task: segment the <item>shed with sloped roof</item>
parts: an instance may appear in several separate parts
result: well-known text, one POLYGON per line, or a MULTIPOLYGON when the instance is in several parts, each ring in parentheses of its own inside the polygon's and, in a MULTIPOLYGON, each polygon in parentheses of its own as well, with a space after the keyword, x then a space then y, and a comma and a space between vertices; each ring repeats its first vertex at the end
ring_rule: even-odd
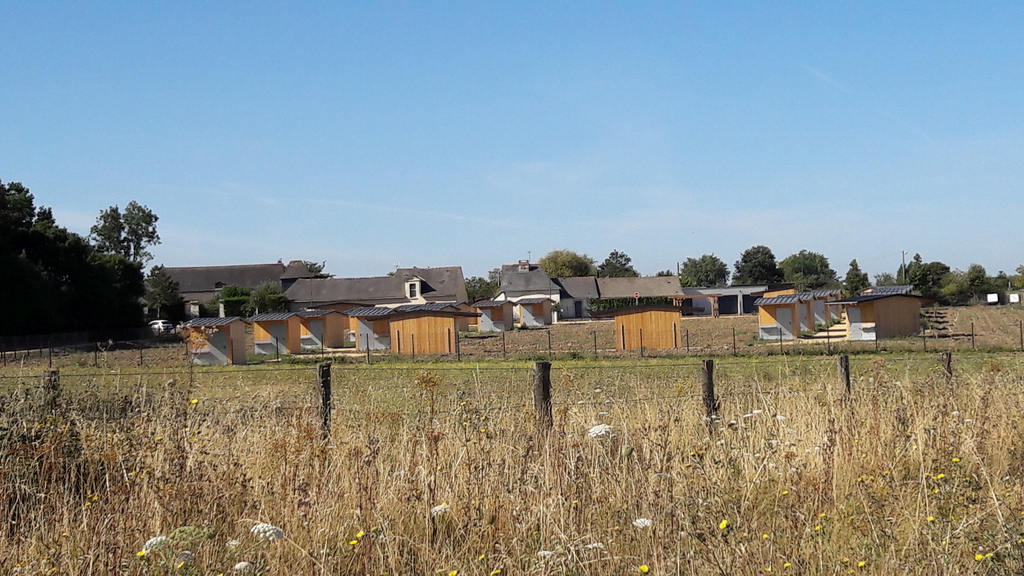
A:
POLYGON ((336 310, 329 309, 325 310, 308 310, 297 313, 301 323, 301 349, 306 350, 313 350, 327 348, 341 348, 345 346, 345 338, 349 330, 348 317, 336 310))
POLYGON ((514 305, 511 301, 505 300, 483 300, 475 302, 471 308, 476 312, 480 314, 478 325, 479 332, 499 332, 511 329, 514 325, 514 305))
POLYGON ((301 319, 296 313, 286 312, 256 314, 248 319, 253 326, 254 354, 263 355, 297 354, 301 352, 301 319))
POLYGON ((674 305, 660 304, 645 304, 620 308, 595 313, 594 318, 610 317, 615 321, 616 350, 674 349, 679 347, 681 321, 684 314, 692 314, 694 309, 674 305))
POLYGON ((847 339, 857 341, 912 336, 919 333, 921 328, 920 310, 922 298, 913 294, 890 293, 868 294, 832 301, 828 305, 842 309, 841 314, 847 325, 847 339))
POLYGON ((219 318, 196 318, 182 325, 182 334, 192 363, 203 365, 243 365, 247 363, 246 346, 246 331, 247 321, 239 317, 223 317, 219 318))

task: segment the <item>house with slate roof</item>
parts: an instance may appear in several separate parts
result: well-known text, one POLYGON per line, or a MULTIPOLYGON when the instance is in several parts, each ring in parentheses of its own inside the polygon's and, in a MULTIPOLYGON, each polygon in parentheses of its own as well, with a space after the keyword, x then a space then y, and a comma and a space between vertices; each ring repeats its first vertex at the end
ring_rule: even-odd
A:
POLYGON ((186 304, 186 311, 191 316, 198 316, 198 303, 208 302, 216 298, 223 287, 233 285, 253 289, 264 283, 279 283, 285 292, 296 280, 313 276, 301 260, 293 260, 286 266, 281 260, 275 263, 217 266, 165 267, 166 272, 179 286, 179 292, 186 304))
POLYGON ((513 320, 516 324, 533 326, 548 325, 557 321, 557 315, 553 308, 560 303, 561 288, 541 267, 526 260, 522 260, 515 264, 502 265, 499 276, 499 294, 492 300, 501 301, 511 301, 514 305, 513 320), (528 318, 529 324, 524 324, 524 315, 528 318), (544 304, 541 300, 547 300, 548 304, 544 304))
POLYGON ((445 303, 460 303, 468 300, 462 268, 458 266, 428 268, 400 268, 391 276, 353 278, 312 278, 298 279, 285 290, 290 310, 295 311, 306 309, 335 309, 341 311, 356 307, 379 306, 393 307, 410 304, 445 303))
POLYGON ((582 319, 590 317, 590 303, 600 297, 598 289, 597 278, 592 276, 576 277, 565 278, 554 280, 560 286, 559 318, 564 319, 582 319))

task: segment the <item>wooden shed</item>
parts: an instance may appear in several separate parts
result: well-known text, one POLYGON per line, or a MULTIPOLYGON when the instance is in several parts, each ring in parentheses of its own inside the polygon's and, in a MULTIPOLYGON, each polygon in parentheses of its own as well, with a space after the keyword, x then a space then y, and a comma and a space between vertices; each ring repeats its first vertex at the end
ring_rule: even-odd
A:
POLYGON ((767 340, 793 340, 799 337, 802 330, 808 330, 808 318, 813 318, 813 302, 807 295, 795 293, 791 293, 759 298, 754 302, 758 309, 759 331, 759 338, 767 340))
POLYGON ((348 317, 336 310, 306 310, 298 313, 301 324, 301 349, 317 350, 324 348, 344 348, 346 332, 350 330, 348 317))
POLYGON ((872 340, 917 335, 921 328, 920 312, 922 298, 911 294, 883 293, 862 295, 830 302, 829 305, 840 307, 847 326, 847 339, 855 341, 872 340))
POLYGON ((260 313, 248 319, 253 326, 254 353, 263 355, 296 354, 301 352, 301 318, 295 313, 287 312, 260 313))
POLYGON ((246 346, 246 329, 247 321, 239 317, 225 317, 221 318, 196 318, 182 326, 182 335, 186 343, 190 358, 193 363, 203 365, 243 365, 247 363, 246 346))
POLYGON ((349 327, 354 335, 357 350, 391 350, 391 342, 389 316, 394 313, 391 307, 359 307, 349 309, 341 313, 351 319, 349 327))
POLYGON ((511 301, 505 300, 483 300, 477 302, 472 305, 474 311, 480 314, 478 325, 479 332, 499 332, 507 330, 513 327, 514 319, 514 305, 511 301))
POLYGON ((680 334, 681 319, 685 313, 692 313, 695 309, 669 305, 650 304, 610 310, 592 314, 596 317, 612 317, 615 324, 615 332, 616 350, 665 349, 676 349, 681 345, 680 334))
POLYGON ((552 299, 543 297, 527 297, 514 300, 515 309, 518 314, 518 322, 520 326, 527 327, 538 327, 552 324, 552 309, 554 302, 552 299))

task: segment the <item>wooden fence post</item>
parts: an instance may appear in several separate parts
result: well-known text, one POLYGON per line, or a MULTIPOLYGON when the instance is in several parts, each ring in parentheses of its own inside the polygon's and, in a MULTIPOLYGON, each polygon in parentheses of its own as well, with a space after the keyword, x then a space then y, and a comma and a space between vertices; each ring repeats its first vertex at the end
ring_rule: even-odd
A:
POLYGON ((719 400, 715 397, 714 378, 714 360, 710 359, 706 359, 702 361, 702 394, 706 417, 706 422, 710 428, 718 417, 719 400))
POLYGON ((946 377, 947 381, 951 379, 953 375, 952 356, 951 352, 942 352, 941 357, 942 367, 946 377))
POLYGON ((318 367, 318 374, 320 393, 320 420, 322 432, 325 440, 329 437, 331 426, 332 396, 331 367, 331 363, 321 363, 318 367))
POLYGON ((533 383, 533 389, 534 403, 537 419, 537 429, 539 433, 545 434, 551 430, 553 426, 553 421, 551 399, 551 380, 550 376, 551 366, 551 362, 540 361, 535 363, 533 383))
POLYGON ((690 351, 690 336, 688 328, 687 327, 685 335, 686 351, 689 355, 690 351))
POLYGON ((643 329, 642 328, 639 328, 639 354, 642 359, 644 356, 643 329))
POLYGON ((971 336, 972 350, 976 349, 975 330, 974 323, 972 320, 971 325, 971 336))
POLYGON ((506 335, 506 331, 503 327, 502 332, 502 347, 503 359, 507 359, 506 335))
POLYGON ((43 376, 44 404, 51 412, 56 410, 61 391, 60 376, 59 370, 51 370, 45 372, 43 376))
POLYGON ((365 337, 366 360, 367 365, 371 365, 371 358, 369 342, 369 337, 368 333, 365 337))
POLYGON ((851 385, 850 362, 849 356, 845 354, 837 356, 837 363, 839 383, 843 390, 844 395, 848 397, 851 395, 851 385))
POLYGON ((547 330, 548 352, 549 357, 551 356, 552 352, 552 341, 551 330, 549 327, 547 330))
POLYGON ((594 331, 592 332, 593 338, 594 348, 594 352, 595 360, 598 356, 598 344, 597 333, 598 332, 594 331))
POLYGON ((733 354, 735 355, 737 354, 737 350, 736 333, 735 327, 732 327, 732 342, 733 354))

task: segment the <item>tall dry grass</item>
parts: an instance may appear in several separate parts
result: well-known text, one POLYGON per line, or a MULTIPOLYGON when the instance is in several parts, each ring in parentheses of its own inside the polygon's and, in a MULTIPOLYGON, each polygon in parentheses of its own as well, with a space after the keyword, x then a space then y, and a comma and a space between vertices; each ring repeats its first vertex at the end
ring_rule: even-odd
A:
POLYGON ((331 437, 324 443, 317 423, 314 370, 266 371, 197 370, 194 375, 64 375, 64 393, 50 411, 31 380, 7 382, 0 412, 3 488, 0 504, 0 569, 7 574, 227 574, 246 570, 266 574, 663 574, 1011 574, 1024 569, 1024 485, 1020 442, 1024 419, 1022 365, 1012 356, 983 356, 959 362, 957 375, 947 383, 933 358, 854 357, 854 396, 842 398, 831 358, 721 359, 717 369, 722 418, 709 427, 704 422, 695 363, 563 363, 554 369, 555 429, 546 437, 534 433, 529 365, 487 364, 474 367, 431 366, 334 367, 336 413, 331 437), (281 528, 284 540, 262 540, 249 530, 260 521, 281 528), (139 555, 148 539, 167 535, 168 544, 139 555))

